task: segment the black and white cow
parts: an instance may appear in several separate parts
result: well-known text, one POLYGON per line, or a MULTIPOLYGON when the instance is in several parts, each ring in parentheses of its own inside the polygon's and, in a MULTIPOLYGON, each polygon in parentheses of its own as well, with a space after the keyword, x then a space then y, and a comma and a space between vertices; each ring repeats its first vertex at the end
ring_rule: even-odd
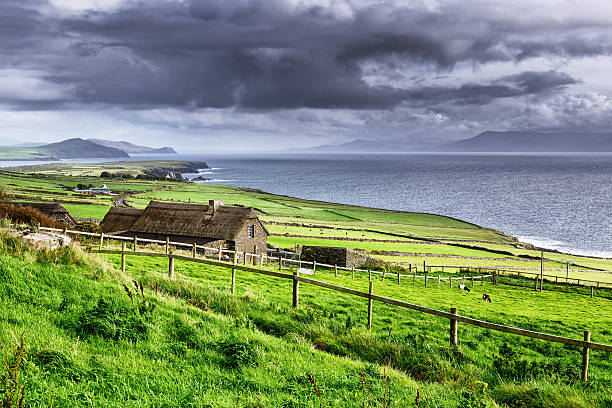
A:
POLYGON ((491 303, 491 297, 487 294, 483 294, 482 297, 482 301, 486 302, 491 303))
POLYGON ((470 292, 469 286, 468 288, 467 286, 463 284, 459 284, 458 288, 459 290, 463 290, 469 292, 470 292))

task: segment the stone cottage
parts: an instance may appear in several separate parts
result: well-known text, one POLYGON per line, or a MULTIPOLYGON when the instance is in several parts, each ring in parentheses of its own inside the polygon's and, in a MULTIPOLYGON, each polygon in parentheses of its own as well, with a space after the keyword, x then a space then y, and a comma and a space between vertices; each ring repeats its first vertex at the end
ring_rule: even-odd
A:
POLYGON ((267 249, 267 238, 269 233, 259 219, 252 207, 242 207, 224 206, 222 200, 210 200, 208 205, 158 202, 153 201, 143 210, 129 208, 112 207, 101 222, 102 232, 119 235, 164 241, 168 236, 170 241, 209 246, 217 248, 221 246, 226 249, 258 254, 264 254, 267 249))

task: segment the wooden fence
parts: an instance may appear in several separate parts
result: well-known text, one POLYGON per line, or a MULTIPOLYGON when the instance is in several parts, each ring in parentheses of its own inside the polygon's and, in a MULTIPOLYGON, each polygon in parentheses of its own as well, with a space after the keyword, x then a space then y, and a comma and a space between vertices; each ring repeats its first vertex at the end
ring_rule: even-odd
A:
MULTIPOLYGON (((113 236, 105 238, 123 240, 122 250, 103 249, 105 235, 64 230, 62 232, 99 237, 99 249, 89 249, 94 253, 121 255, 122 270, 125 270, 127 256, 139 256, 168 258, 168 274, 170 279, 174 278, 174 260, 180 260, 227 268, 231 270, 231 293, 235 293, 236 274, 237 270, 255 273, 293 281, 292 300, 293 307, 299 307, 299 295, 300 283, 312 285, 339 292, 361 297, 368 299, 367 316, 367 328, 371 331, 373 312, 373 301, 379 302, 444 318, 450 320, 449 339, 451 346, 458 346, 458 322, 472 325, 496 331, 553 342, 582 347, 582 361, 581 380, 587 382, 590 353, 590 349, 612 352, 612 345, 592 342, 590 338, 591 334, 589 330, 584 331, 582 340, 502 325, 464 316, 458 314, 457 308, 451 308, 450 312, 435 309, 375 294, 371 272, 369 276, 369 290, 366 292, 306 277, 300 275, 299 269, 290 274, 282 272, 283 264, 283 258, 279 259, 279 271, 238 263, 239 252, 197 246, 196 244, 172 243, 168 240, 164 241, 146 240, 113 236), (217 251, 220 259, 222 253, 228 252, 233 254, 232 262, 216 259, 197 258, 197 248, 213 251, 217 251), (146 252, 137 250, 138 241, 159 244, 165 244, 166 248, 165 252, 146 252), (169 245, 188 247, 192 249, 191 256, 174 254, 170 250, 169 245), (130 251, 126 247, 126 241, 133 241, 134 247, 130 251)), ((262 265, 265 255, 248 254, 242 253, 244 260, 250 255, 255 259, 259 258, 259 264, 262 265)), ((61 231, 61 230, 45 228, 46 230, 61 231)), ((316 261, 312 266, 316 269, 316 261)), ((398 274, 398 283, 401 276, 398 274)))

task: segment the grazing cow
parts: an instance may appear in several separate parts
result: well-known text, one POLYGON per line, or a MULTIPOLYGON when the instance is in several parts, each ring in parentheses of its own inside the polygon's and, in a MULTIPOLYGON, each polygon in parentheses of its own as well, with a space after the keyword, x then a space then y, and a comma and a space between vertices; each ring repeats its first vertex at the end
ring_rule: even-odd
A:
POLYGON ((470 291, 469 287, 465 286, 467 285, 461 284, 458 286, 459 290, 463 290, 469 292, 470 292, 470 291))
POLYGON ((491 297, 487 294, 483 294, 482 297, 482 301, 486 302, 491 303, 491 297))

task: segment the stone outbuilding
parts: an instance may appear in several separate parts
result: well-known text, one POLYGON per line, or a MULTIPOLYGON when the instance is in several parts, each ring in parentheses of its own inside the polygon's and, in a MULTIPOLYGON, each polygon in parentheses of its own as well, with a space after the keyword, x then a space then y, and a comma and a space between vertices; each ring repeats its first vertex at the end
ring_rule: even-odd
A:
POLYGON ((301 256, 301 260, 309 262, 315 261, 323 264, 334 265, 351 268, 358 268, 367 263, 373 264, 382 263, 379 259, 372 258, 367 255, 366 251, 355 250, 341 247, 307 246, 302 246, 301 256))
POLYGON ((152 200, 144 210, 128 208, 112 207, 101 222, 101 231, 118 235, 158 240, 165 240, 167 236, 171 241, 192 244, 203 245, 216 248, 220 246, 226 249, 258 254, 264 254, 267 249, 267 238, 269 233, 259 219, 252 207, 242 207, 224 206, 222 200, 210 200, 208 205, 158 202, 152 200))

